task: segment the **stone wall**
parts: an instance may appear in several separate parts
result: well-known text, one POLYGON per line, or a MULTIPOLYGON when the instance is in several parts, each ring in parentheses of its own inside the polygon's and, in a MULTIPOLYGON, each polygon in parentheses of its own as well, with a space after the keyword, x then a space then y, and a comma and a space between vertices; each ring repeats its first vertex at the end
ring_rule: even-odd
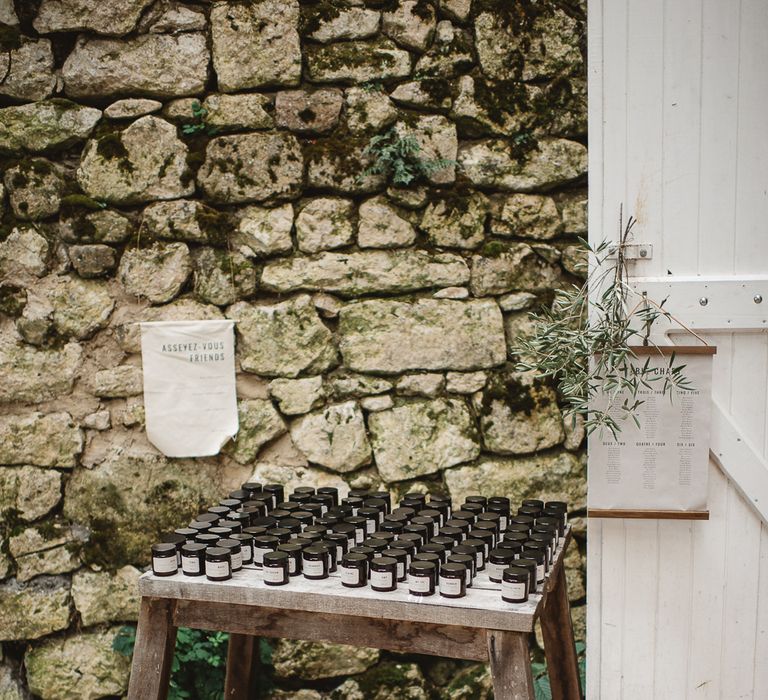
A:
MULTIPOLYGON (((115 627, 136 617, 135 581, 153 539, 246 480, 449 492, 458 503, 471 492, 562 498, 583 509, 585 492, 582 431, 564 423, 552 388, 514 372, 509 349, 527 322, 526 310, 551 298, 551 289, 575 281, 578 239, 586 230, 585 6, 582 0, 367 0, 184 2, 153 0, 0 0, 0 156, 2 160, 0 247, 0 636, 0 697, 85 698, 122 694, 128 663, 110 650, 115 627), (236 318, 240 434, 215 460, 168 460, 145 439, 137 320, 236 318), (372 136, 384 134, 419 143, 422 177, 407 187, 394 186, 363 151, 372 136)), ((481 667, 282 642, 274 654, 277 683, 311 699, 338 686, 330 697, 407 697, 475 697, 489 691, 481 667)), ((585 595, 581 553, 569 555, 571 599, 581 605, 585 595)), ((584 608, 573 611, 582 635, 584 608)))

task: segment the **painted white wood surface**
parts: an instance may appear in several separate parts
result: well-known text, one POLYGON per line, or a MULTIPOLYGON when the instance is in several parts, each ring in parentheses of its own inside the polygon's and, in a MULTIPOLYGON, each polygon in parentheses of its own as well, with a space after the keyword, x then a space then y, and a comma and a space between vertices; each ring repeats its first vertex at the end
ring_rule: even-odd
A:
POLYGON ((768 39, 768 2, 761 0, 589 0, 590 236, 594 243, 617 236, 619 206, 637 217, 636 241, 655 245, 653 260, 636 263, 633 273, 660 289, 666 276, 690 278, 695 291, 696 277, 725 278, 709 289, 714 303, 698 310, 690 302, 690 288, 679 292, 680 308, 689 310, 708 341, 717 345, 712 391, 719 410, 751 451, 751 471, 743 472, 745 461, 724 452, 722 470, 714 460, 710 463, 709 522, 591 520, 588 525, 588 698, 606 700, 768 699, 768 526, 747 498, 761 498, 766 476, 755 470, 768 464, 768 333, 762 321, 768 316, 768 293, 760 308, 751 300, 768 273, 768 39), (733 294, 732 283, 742 280, 749 285, 739 299, 733 294))

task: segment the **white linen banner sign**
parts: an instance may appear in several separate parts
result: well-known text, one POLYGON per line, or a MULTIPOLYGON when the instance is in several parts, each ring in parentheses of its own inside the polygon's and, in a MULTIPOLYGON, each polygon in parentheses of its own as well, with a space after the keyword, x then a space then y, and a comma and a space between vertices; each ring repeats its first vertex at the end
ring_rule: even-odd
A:
POLYGON ((168 457, 194 457, 215 455, 238 430, 234 359, 234 322, 230 320, 205 320, 201 321, 157 322, 141 323, 141 339, 146 430, 149 441, 168 457))

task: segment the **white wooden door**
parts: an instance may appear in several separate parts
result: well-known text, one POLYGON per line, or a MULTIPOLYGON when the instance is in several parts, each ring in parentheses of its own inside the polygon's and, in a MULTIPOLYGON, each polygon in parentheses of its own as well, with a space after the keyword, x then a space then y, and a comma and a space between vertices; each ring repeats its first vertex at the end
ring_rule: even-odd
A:
POLYGON ((709 522, 593 520, 588 523, 588 698, 606 700, 768 699, 768 290, 768 0, 589 0, 590 238, 595 243, 617 235, 619 205, 637 218, 636 241, 654 245, 652 259, 634 264, 637 288, 657 298, 669 295, 669 308, 719 348, 715 359, 712 451, 709 491, 709 522))

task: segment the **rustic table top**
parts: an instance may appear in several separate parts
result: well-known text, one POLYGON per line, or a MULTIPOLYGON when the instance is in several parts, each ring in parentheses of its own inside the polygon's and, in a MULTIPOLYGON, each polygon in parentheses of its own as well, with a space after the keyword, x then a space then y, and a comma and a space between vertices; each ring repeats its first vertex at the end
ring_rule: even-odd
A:
POLYGON ((301 576, 291 577, 289 583, 283 586, 269 586, 262 582, 260 567, 246 566, 228 581, 214 582, 202 577, 191 577, 180 574, 160 578, 147 571, 139 580, 139 590, 142 596, 204 602, 227 603, 283 609, 429 623, 441 625, 457 625, 509 631, 530 632, 540 611, 549 583, 557 573, 570 540, 570 529, 564 538, 544 584, 523 604, 506 603, 501 597, 501 584, 492 583, 484 571, 478 573, 465 597, 457 599, 444 598, 436 592, 433 596, 421 597, 409 595, 407 582, 399 582, 396 591, 378 592, 369 588, 345 588, 337 572, 322 580, 309 580, 301 576))

